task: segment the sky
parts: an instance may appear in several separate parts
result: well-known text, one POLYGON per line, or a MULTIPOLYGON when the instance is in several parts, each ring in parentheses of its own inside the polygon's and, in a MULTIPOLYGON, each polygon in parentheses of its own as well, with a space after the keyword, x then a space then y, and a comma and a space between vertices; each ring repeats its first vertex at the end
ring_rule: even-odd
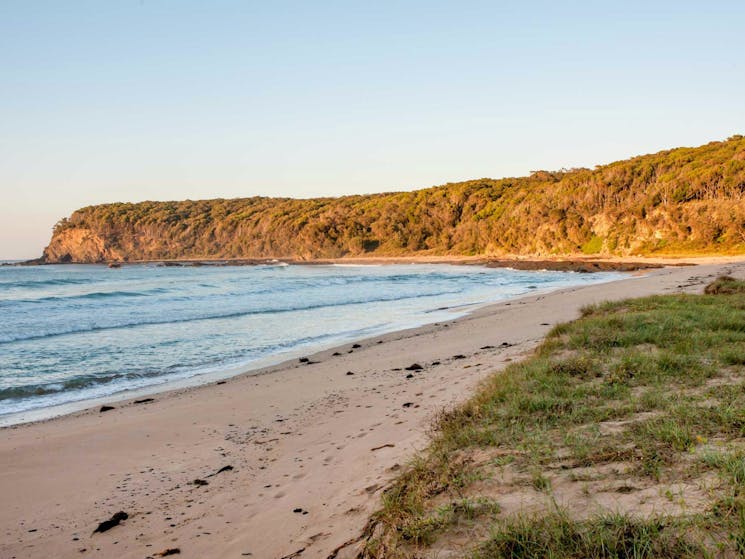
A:
POLYGON ((39 257, 55 222, 80 207, 104 202, 241 197, 258 195, 304 197, 405 190, 475 178, 526 175, 532 170, 594 165, 678 146, 693 146, 745 132, 745 1, 608 2, 344 1, 115 0, 0 0, 0 260, 39 257))

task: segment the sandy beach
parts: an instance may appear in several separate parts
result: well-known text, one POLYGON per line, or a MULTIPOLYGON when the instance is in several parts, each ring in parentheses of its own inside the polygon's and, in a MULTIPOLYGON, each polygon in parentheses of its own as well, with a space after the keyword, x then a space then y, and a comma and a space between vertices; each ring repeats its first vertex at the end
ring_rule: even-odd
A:
POLYGON ((621 281, 538 294, 482 308, 466 317, 360 341, 276 366, 256 374, 247 374, 204 386, 157 394, 142 401, 127 400, 113 404, 113 409, 101 413, 99 407, 38 423, 0 429, 0 556, 9 558, 88 557, 146 558, 178 549, 181 557, 325 558, 354 556, 355 542, 390 479, 427 444, 427 430, 435 413, 468 397, 480 380, 531 351, 553 325, 576 318, 582 306, 601 301, 656 294, 699 292, 714 276, 745 272, 745 260, 723 258, 690 267, 671 267, 635 273, 621 281), (129 516, 107 532, 94 534, 97 525, 121 510, 129 516))

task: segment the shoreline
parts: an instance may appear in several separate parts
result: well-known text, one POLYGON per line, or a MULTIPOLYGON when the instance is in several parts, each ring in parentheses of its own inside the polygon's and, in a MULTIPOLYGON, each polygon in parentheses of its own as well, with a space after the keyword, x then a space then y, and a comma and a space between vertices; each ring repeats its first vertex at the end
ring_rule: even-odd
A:
POLYGON ((494 268, 508 268, 521 270, 575 271, 585 273, 604 271, 632 271, 660 268, 666 266, 689 266, 704 262, 727 261, 745 256, 729 255, 703 256, 690 255, 649 257, 637 256, 632 257, 589 255, 580 254, 552 257, 516 256, 492 256, 478 255, 474 256, 428 255, 352 257, 306 259, 287 257, 243 258, 225 258, 207 257, 203 258, 159 259, 87 262, 46 262, 39 258, 2 265, 9 266, 85 265, 108 265, 111 269, 131 265, 154 265, 166 267, 203 267, 278 265, 276 264, 317 266, 328 265, 382 265, 405 264, 439 264, 484 266, 494 268))
MULTIPOLYGON (((429 322, 415 326, 401 328, 361 338, 350 338, 347 342, 315 350, 307 351, 296 349, 280 354, 267 356, 257 360, 255 364, 245 364, 197 374, 183 378, 167 380, 162 383, 133 389, 124 389, 109 395, 84 399, 0 416, 0 433, 5 429, 52 421, 66 416, 93 411, 101 405, 124 404, 140 398, 200 389, 206 386, 221 384, 225 381, 245 376, 250 377, 266 375, 289 368, 300 363, 299 359, 320 359, 354 344, 375 343, 387 337, 418 330, 437 323, 429 322), (28 415, 31 418, 14 420, 28 415)), ((525 296, 544 293, 544 289, 501 301, 490 301, 459 306, 451 309, 458 313, 445 322, 458 321, 483 308, 511 301, 516 301, 525 296)), ((557 291, 566 288, 548 288, 547 292, 557 291)))
MULTIPOLYGON (((123 388, 113 393, 74 400, 0 415, 0 429, 31 423, 43 422, 95 408, 167 393, 193 389, 238 377, 268 374, 291 366, 300 358, 316 358, 326 352, 334 352, 349 344, 376 341, 382 337, 415 330, 434 324, 439 321, 423 318, 430 313, 452 313, 447 318, 440 317, 439 322, 459 320, 478 310, 531 295, 540 295, 560 290, 566 287, 548 287, 529 290, 520 295, 512 295, 502 299, 486 300, 447 307, 435 308, 429 310, 408 325, 399 325, 384 331, 359 337, 354 335, 310 348, 298 347, 275 354, 264 356, 249 363, 218 367, 174 378, 164 378, 161 382, 134 388, 123 388)), ((633 267, 619 271, 619 274, 633 272, 640 274, 648 272, 647 268, 633 267)), ((614 270, 592 269, 588 273, 604 272, 612 274, 614 270)), ((546 271, 542 268, 527 267, 517 270, 546 271)), ((472 263, 472 265, 487 268, 502 267, 472 263)), ((604 283, 625 278, 616 278, 599 282, 604 283)), ((576 272, 572 270, 559 269, 563 272, 576 272)), ((363 265, 381 265, 377 264, 358 264, 363 265)))
POLYGON ((282 557, 303 550, 302 557, 329 557, 332 551, 356 536, 379 503, 380 492, 398 469, 426 444, 426 428, 436 412, 468 397, 480 380, 533 349, 553 325, 576 317, 581 306, 599 301, 655 293, 697 292, 709 278, 745 267, 745 260, 732 258, 729 263, 655 269, 641 275, 606 283, 571 287, 486 305, 460 318, 378 336, 309 355, 310 364, 293 360, 269 367, 271 374, 241 374, 219 382, 159 394, 151 401, 138 403, 126 398, 104 413, 89 409, 48 420, 5 427, 0 442, 0 486, 6 502, 0 514, 2 556, 45 557, 52 551, 59 557, 142 557, 178 546, 183 557, 282 557), (108 533, 92 536, 95 525, 121 509, 131 517, 108 533), (219 469, 229 465, 234 469, 215 475, 219 469), (195 478, 209 482, 206 486, 193 484, 195 478), (405 371, 416 363, 423 368, 405 371))

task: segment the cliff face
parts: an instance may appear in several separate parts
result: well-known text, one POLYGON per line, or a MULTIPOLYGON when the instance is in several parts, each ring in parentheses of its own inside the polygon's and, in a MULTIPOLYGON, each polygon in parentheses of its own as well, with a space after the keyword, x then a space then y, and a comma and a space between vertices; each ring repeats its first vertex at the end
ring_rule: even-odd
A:
POLYGON ((55 233, 50 243, 44 250, 42 259, 47 262, 68 263, 66 262, 91 263, 124 259, 121 252, 107 246, 106 240, 92 230, 85 228, 73 227, 55 233))
POLYGON ((456 183, 413 192, 305 200, 274 198, 107 204, 80 209, 58 224, 42 258, 46 262, 88 262, 193 258, 321 258, 428 254, 545 256, 577 253, 617 255, 694 252, 720 253, 745 252, 745 138, 737 135, 724 142, 715 142, 696 148, 679 148, 595 168, 556 172, 538 171, 529 177, 495 180, 485 179, 456 183))

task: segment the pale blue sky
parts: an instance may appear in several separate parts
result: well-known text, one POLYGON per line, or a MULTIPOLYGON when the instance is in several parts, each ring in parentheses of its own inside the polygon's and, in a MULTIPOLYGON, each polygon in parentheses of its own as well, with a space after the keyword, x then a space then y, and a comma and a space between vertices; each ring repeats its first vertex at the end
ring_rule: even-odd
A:
POLYGON ((405 2, 341 2, 105 0, 0 1, 0 258, 38 257, 55 221, 78 207, 101 202, 272 195, 303 197, 411 189, 471 178, 523 175, 532 170, 591 165, 681 145, 696 145, 745 131, 745 2, 405 2))

